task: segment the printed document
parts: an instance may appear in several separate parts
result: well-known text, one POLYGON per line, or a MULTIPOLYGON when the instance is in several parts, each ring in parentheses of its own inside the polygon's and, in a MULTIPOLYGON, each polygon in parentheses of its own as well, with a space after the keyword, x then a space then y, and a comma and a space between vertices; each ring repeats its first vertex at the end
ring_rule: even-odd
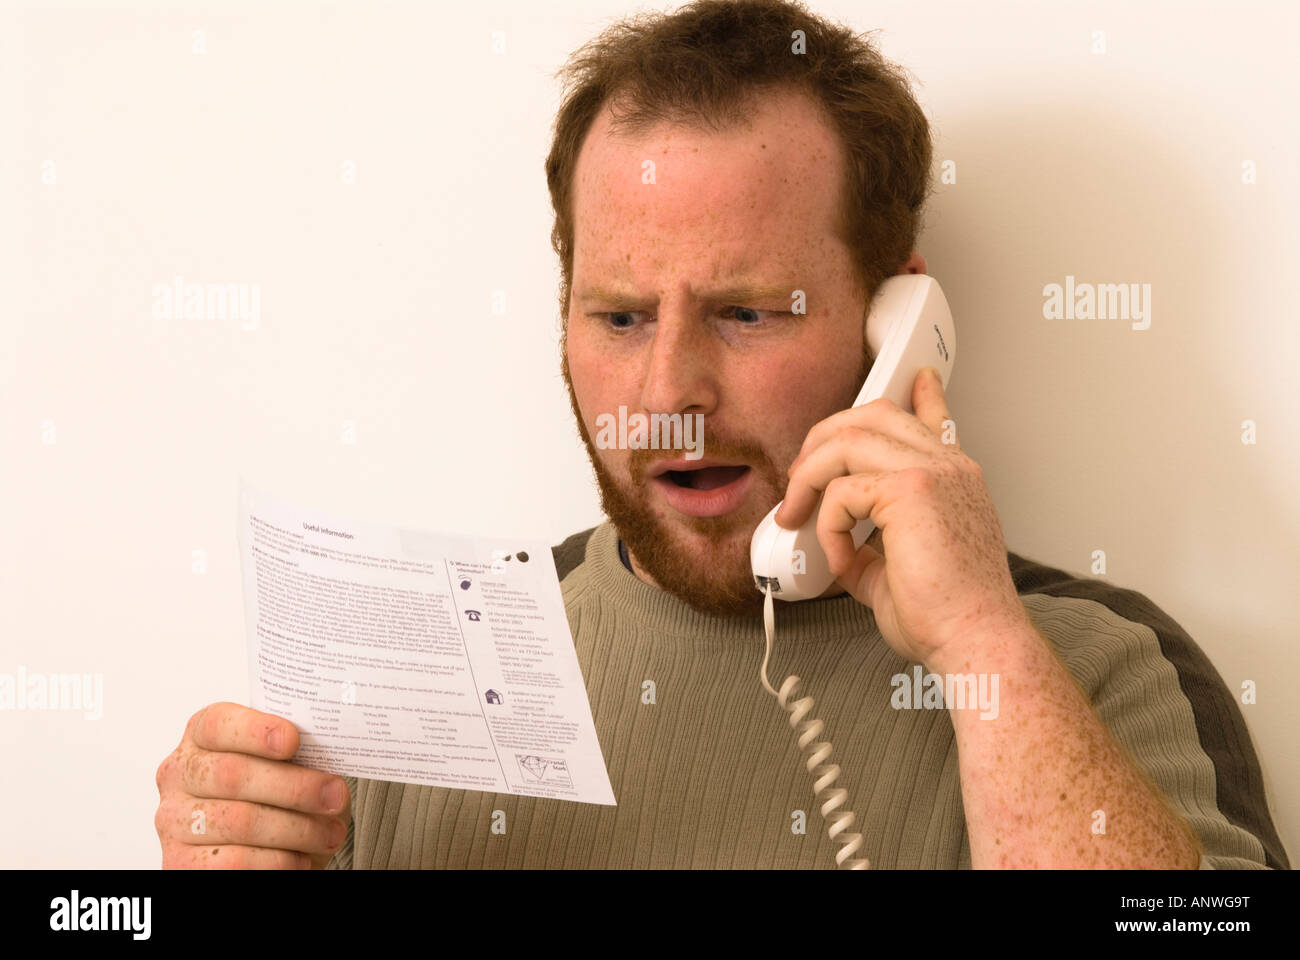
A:
POLYGON ((240 477, 239 534, 249 658, 250 706, 293 721, 300 734, 300 747, 292 762, 338 775, 613 805, 615 801, 594 727, 549 545, 539 540, 458 537, 356 521, 292 505, 260 491, 240 477))

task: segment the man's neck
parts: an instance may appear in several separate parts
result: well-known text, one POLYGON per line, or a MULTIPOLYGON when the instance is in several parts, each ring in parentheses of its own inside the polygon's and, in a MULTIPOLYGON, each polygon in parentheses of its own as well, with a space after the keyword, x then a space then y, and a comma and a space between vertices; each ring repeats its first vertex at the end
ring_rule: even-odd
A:
POLYGON ((620 554, 624 559, 626 564, 636 577, 646 583, 659 589, 662 589, 656 580, 645 570, 641 568, 635 557, 626 546, 620 538, 619 543, 620 554))

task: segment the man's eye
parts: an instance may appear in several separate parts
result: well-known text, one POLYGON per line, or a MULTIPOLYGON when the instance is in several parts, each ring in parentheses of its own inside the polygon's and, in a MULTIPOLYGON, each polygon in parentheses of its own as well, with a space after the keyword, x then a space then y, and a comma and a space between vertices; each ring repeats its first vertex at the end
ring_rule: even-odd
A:
POLYGON ((728 306, 721 311, 724 316, 732 315, 744 325, 757 325, 777 315, 776 311, 768 311, 740 306, 728 306))
POLYGON ((626 329, 635 323, 634 318, 642 314, 636 311, 619 311, 605 313, 598 315, 605 318, 610 325, 616 329, 626 329))
MULTIPOLYGON (((727 318, 733 318, 748 326, 759 325, 779 315, 781 311, 770 311, 738 306, 727 306, 720 311, 720 315, 727 318)), ((636 323, 636 318, 648 316, 644 311, 611 311, 593 315, 602 319, 613 329, 628 329, 636 323)))

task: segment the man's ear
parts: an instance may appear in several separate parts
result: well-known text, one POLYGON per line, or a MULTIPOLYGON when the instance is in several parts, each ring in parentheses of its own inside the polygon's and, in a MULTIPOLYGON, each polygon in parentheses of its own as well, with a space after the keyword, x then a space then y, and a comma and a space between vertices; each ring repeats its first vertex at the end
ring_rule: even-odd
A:
POLYGON ((897 271, 897 275, 918 274, 924 275, 926 272, 926 261, 922 255, 914 251, 906 262, 897 271))

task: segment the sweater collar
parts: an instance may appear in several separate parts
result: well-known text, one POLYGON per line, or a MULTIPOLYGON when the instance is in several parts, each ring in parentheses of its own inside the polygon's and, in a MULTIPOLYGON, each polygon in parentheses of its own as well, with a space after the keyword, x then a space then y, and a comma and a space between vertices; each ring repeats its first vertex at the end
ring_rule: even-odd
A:
MULTIPOLYGON (((622 615, 631 618, 661 638, 683 640, 697 645, 711 643, 764 642, 762 614, 742 617, 722 617, 698 611, 671 594, 639 579, 620 560, 618 533, 608 519, 596 528, 588 542, 585 561, 591 570, 591 582, 599 595, 622 615)), ((832 598, 791 603, 775 603, 776 642, 780 644, 840 640, 858 635, 866 642, 883 642, 871 610, 847 594, 832 598)))

